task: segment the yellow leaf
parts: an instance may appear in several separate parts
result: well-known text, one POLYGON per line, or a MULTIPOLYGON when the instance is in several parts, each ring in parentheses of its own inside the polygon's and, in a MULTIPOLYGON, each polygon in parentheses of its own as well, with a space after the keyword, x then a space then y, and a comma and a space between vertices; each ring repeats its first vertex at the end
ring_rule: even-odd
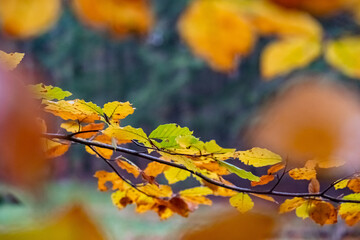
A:
MULTIPOLYGON (((360 221, 360 204, 356 203, 341 203, 340 206, 338 213, 346 223, 347 225, 352 226, 356 224, 356 223, 360 221)), ((343 199, 348 200, 355 200, 359 201, 360 199, 360 194, 358 193, 354 193, 356 194, 351 194, 344 197, 343 199)))
POLYGON ((113 193, 112 192, 111 197, 112 201, 114 205, 118 207, 120 209, 122 209, 133 202, 128 196, 127 198, 127 191, 117 191, 113 193))
POLYGON ((74 133, 82 130, 82 126, 80 125, 78 121, 68 121, 63 123, 59 126, 69 132, 74 133))
POLYGON ((254 205, 253 201, 252 200, 248 194, 243 193, 239 193, 229 199, 231 205, 236 208, 242 213, 244 213, 252 209, 254 205))
POLYGON ((123 160, 117 159, 116 162, 119 167, 125 170, 129 173, 133 174, 136 179, 139 175, 141 170, 135 165, 132 164, 128 162, 123 160))
POLYGON ((91 102, 86 102, 82 100, 76 100, 68 101, 62 100, 57 102, 51 101, 42 101, 46 106, 45 111, 49 112, 55 115, 60 117, 65 120, 79 120, 80 122, 89 123, 93 122, 96 120, 100 120, 100 116, 98 115, 102 113, 102 109, 91 102))
POLYGON ((18 52, 12 53, 6 53, 0 50, 0 66, 6 70, 10 71, 16 68, 17 66, 22 60, 25 54, 23 53, 16 53, 18 52))
POLYGON ((305 168, 296 168, 289 171, 289 176, 296 180, 310 180, 314 178, 316 178, 316 171, 315 169, 305 168))
POLYGON ((47 30, 54 25, 58 18, 60 14, 61 6, 61 0, 38 0, 34 1, 12 0, 0 0, 0 20, 2 27, 3 31, 7 34, 13 37, 22 38, 27 38, 36 36, 42 33, 47 30))
POLYGON ((106 239, 103 233, 82 207, 75 205, 58 215, 46 220, 35 226, 31 228, 18 230, 14 232, 6 231, 6 233, 0 233, 0 239, 5 240, 17 240, 36 239, 40 240, 44 239, 61 240, 81 239, 96 240, 104 240, 106 239))
POLYGON ((360 36, 351 36, 349 37, 344 37, 337 40, 329 41, 325 49, 325 58, 331 65, 350 77, 356 78, 360 78, 360 36))
POLYGON ((321 48, 320 41, 316 40, 312 40, 307 38, 287 38, 279 40, 269 44, 264 50, 261 57, 261 72, 263 77, 267 79, 286 74, 292 71, 306 66, 319 56, 321 52, 321 48))
POLYGON ((147 143, 149 142, 147 136, 141 128, 134 128, 130 126, 123 127, 111 125, 106 129, 102 132, 106 135, 110 137, 115 137, 118 141, 119 142, 131 142, 132 140, 136 140, 142 143, 147 143))
POLYGON ((164 171, 164 175, 166 179, 167 179, 169 184, 173 184, 177 182, 186 180, 191 174, 190 172, 180 169, 173 167, 169 167, 168 169, 164 171))
POLYGON ((60 156, 66 153, 68 150, 70 146, 70 144, 68 143, 62 143, 55 141, 54 141, 47 139, 46 138, 44 148, 45 146, 45 153, 47 158, 55 158, 60 156))
POLYGON ((309 213, 311 206, 311 201, 305 201, 305 202, 300 205, 300 206, 296 208, 296 213, 297 217, 304 219, 308 218, 309 217, 309 213))
POLYGON ((350 180, 349 179, 345 179, 341 181, 334 185, 334 187, 336 190, 341 189, 342 189, 346 188, 350 180))
POLYGON ((242 14, 239 8, 234 1, 198 0, 197 0, 190 3, 190 5, 181 17, 178 26, 179 31, 181 36, 190 47, 195 54, 203 59, 214 69, 218 71, 227 72, 234 70, 237 65, 238 58, 247 55, 252 49, 256 38, 251 25, 248 21, 242 14))
POLYGON ((158 197, 169 197, 172 195, 172 191, 171 187, 166 185, 162 185, 158 186, 154 184, 147 184, 147 185, 139 187, 138 188, 146 193, 151 196, 158 197))
POLYGON ((279 210, 279 212, 280 214, 292 211, 302 205, 306 200, 302 198, 298 197, 296 197, 291 199, 287 199, 280 205, 279 210))
POLYGON ((310 218, 315 222, 321 225, 328 224, 333 224, 337 222, 337 212, 333 205, 327 202, 321 201, 314 201, 310 210, 309 213, 310 218))
POLYGON ((271 165, 281 162, 282 160, 281 156, 278 155, 266 149, 260 148, 255 147, 250 150, 244 151, 239 151, 235 152, 234 157, 237 158, 247 165, 251 165, 255 167, 259 167, 271 165))
POLYGON ((126 103, 114 101, 116 102, 111 102, 104 105, 103 109, 102 109, 104 113, 109 118, 110 122, 119 123, 119 120, 126 118, 129 115, 134 113, 134 109, 129 102, 124 102, 126 103))
POLYGON ((204 187, 194 187, 196 188, 187 189, 179 192, 180 196, 186 201, 189 201, 196 204, 200 204, 211 205, 212 203, 212 201, 204 196, 212 194, 213 192, 210 188, 204 187))
POLYGON ((109 172, 101 170, 102 171, 97 171, 94 175, 94 177, 98 178, 98 189, 101 191, 107 191, 108 189, 109 188, 105 185, 107 182, 111 182, 113 186, 112 189, 113 190, 117 190, 115 189, 121 190, 125 190, 129 188, 129 186, 125 184, 124 183, 122 179, 114 172, 109 172))

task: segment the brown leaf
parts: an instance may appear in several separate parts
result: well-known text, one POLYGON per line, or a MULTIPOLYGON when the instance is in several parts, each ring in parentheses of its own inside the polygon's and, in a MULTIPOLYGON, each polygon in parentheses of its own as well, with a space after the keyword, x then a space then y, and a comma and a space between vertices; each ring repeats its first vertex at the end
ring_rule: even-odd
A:
POLYGON ((310 210, 309 215, 312 220, 321 225, 328 224, 333 224, 337 222, 337 211, 332 204, 322 201, 314 201, 313 204, 312 208, 310 210))
POLYGON ((360 178, 353 178, 355 179, 351 179, 348 183, 347 187, 356 193, 359 193, 360 191, 360 178))
POLYGON ((315 178, 312 178, 308 186, 308 189, 309 193, 318 193, 320 190, 320 185, 319 181, 315 178))

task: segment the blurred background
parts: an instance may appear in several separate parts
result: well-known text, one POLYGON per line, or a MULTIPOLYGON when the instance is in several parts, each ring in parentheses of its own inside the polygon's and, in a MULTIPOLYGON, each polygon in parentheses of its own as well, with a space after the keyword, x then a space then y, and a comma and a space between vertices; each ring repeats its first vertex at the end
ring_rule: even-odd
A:
MULTIPOLYGON (((357 36, 360 30, 357 17, 360 13, 360 4, 355 0, 320 0, 224 1, 225 5, 217 5, 220 0, 182 0, 178 1, 158 0, 147 1, 113 0, 100 1, 70 0, 63 1, 49 0, 36 1, 0 0, 0 50, 7 52, 22 52, 26 54, 17 70, 29 79, 60 87, 73 93, 74 97, 101 105, 110 101, 130 101, 136 109, 134 114, 126 118, 122 124, 142 128, 149 133, 160 124, 173 123, 188 127, 203 141, 215 139, 220 146, 244 150, 254 146, 267 147, 285 157, 298 160, 341 158, 350 164, 336 171, 326 170, 320 177, 326 182, 357 169, 359 152, 357 145, 360 135, 359 116, 360 40, 357 36), (305 44, 294 45, 280 45, 280 53, 269 44, 294 41, 305 44), (209 6, 202 6, 203 2, 211 2, 209 6), (232 20, 241 14, 241 20, 232 20), (251 6, 255 2, 262 4, 251 6)), ((219 201, 219 205, 203 208, 190 219, 183 219, 177 216, 169 220, 160 222, 155 214, 136 215, 131 207, 118 212, 111 203, 110 194, 97 192, 95 180, 92 176, 96 170, 107 169, 80 148, 74 148, 66 156, 55 160, 52 167, 53 181, 46 188, 44 211, 76 200, 84 204, 107 235, 114 239, 172 239, 179 236, 191 222, 204 223, 203 217, 218 211, 228 211, 219 201)), ((31 223, 35 217, 33 210, 27 203, 27 195, 17 191, 13 199, 14 190, 4 186, 0 200, 0 229, 31 223)), ((270 216, 262 216, 261 221, 286 222, 288 218, 301 228, 284 227, 280 233, 285 237, 306 238, 310 236, 318 238, 349 232, 353 234, 357 229, 348 230, 342 223, 333 228, 317 228, 314 224, 287 217, 281 219, 274 215, 276 209, 261 203, 270 216)), ((60 123, 54 123, 49 130, 56 132, 60 123)), ((282 188, 287 190, 299 185, 289 185, 282 188)), ((297 191, 306 190, 305 185, 297 191)))

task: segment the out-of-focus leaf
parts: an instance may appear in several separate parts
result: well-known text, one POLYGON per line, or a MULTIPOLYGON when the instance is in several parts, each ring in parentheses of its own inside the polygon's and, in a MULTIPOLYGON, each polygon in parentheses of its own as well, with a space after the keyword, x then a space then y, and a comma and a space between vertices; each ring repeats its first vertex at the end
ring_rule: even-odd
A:
POLYGON ((347 187, 353 191, 353 192, 358 193, 360 192, 360 178, 356 178, 349 180, 349 181, 347 185, 347 187))
POLYGON ((310 218, 315 222, 321 225, 328 224, 333 224, 337 222, 337 211, 332 204, 322 201, 313 201, 313 203, 309 213, 310 218))
POLYGON ((110 0, 104 0, 100 1, 94 0, 74 0, 73 5, 77 15, 84 23, 93 27, 108 30, 113 34, 122 37, 124 37, 135 33, 141 35, 147 34, 152 28, 154 21, 153 14, 150 5, 150 1, 146 0, 116 0, 118 1, 110 0))
POLYGON ((0 50, 0 67, 5 69, 6 70, 10 71, 16 68, 23 58, 25 54, 23 53, 16 53, 18 52, 12 53, 7 53, 0 50))
POLYGON ((58 157, 66 153, 68 150, 70 146, 70 143, 63 143, 56 141, 45 139, 44 147, 45 149, 45 153, 47 158, 53 158, 58 157))
POLYGON ((286 74, 294 70, 305 67, 321 54, 321 46, 320 41, 318 41, 306 38, 284 38, 269 44, 263 51, 261 58, 261 71, 262 75, 265 79, 269 79, 277 76, 286 74))
POLYGON ((58 18, 60 14, 61 6, 61 0, 38 0, 34 1, 12 0, 0 0, 0 20, 1 26, 4 32, 9 35, 13 37, 20 38, 27 38, 36 36, 46 31, 54 25, 58 18))
POLYGON ((238 62, 238 58, 246 55, 251 51, 256 38, 251 25, 247 19, 243 15, 234 1, 199 0, 190 3, 190 5, 181 17, 178 26, 180 34, 184 41, 188 44, 195 54, 205 60, 213 69, 224 72, 228 72, 234 70, 238 62))
POLYGON ((32 228, 25 230, 14 231, 5 233, 4 232, 0 233, 0 239, 5 240, 28 240, 32 239, 43 240, 49 239, 56 240, 73 240, 77 239, 100 240, 105 240, 105 237, 103 233, 100 229, 89 216, 82 207, 78 206, 74 206, 57 216, 55 216, 47 221, 35 226, 32 228))
POLYGON ((337 40, 329 41, 326 47, 325 52, 325 58, 331 65, 350 77, 356 78, 360 78, 360 36, 351 36, 349 37, 344 37, 337 40))

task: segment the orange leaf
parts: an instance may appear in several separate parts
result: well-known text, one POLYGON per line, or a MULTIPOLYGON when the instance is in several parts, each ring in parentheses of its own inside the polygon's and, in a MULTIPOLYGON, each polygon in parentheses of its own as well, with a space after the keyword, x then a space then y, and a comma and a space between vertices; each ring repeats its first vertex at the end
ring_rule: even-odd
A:
POLYGON ((268 171, 267 171, 269 175, 273 174, 279 171, 284 168, 285 168, 285 165, 281 163, 277 164, 269 168, 268 171))
POLYGON ((255 186, 268 184, 270 182, 274 180, 274 175, 264 175, 260 177, 260 181, 257 182, 253 181, 251 182, 251 186, 253 187, 255 186))
MULTIPOLYGON (((99 131, 103 129, 104 127, 104 123, 92 123, 87 125, 83 127, 82 128, 81 130, 82 132, 87 131, 93 131, 97 130, 99 131)), ((76 137, 81 138, 90 138, 96 135, 98 133, 94 132, 88 132, 90 133, 85 133, 77 134, 76 137)))
POLYGON ((285 200, 280 206, 279 211, 280 214, 288 212, 295 210, 295 209, 303 204, 306 200, 302 198, 298 197, 296 197, 294 198, 285 200))
POLYGON ((303 168, 296 168, 289 171, 289 176, 296 180, 310 180, 314 178, 316 178, 316 171, 315 169, 303 168))
POLYGON ((332 204, 322 201, 314 201, 309 213, 310 218, 320 225, 329 224, 333 224, 337 222, 337 211, 332 204))
POLYGON ((145 172, 145 174, 149 176, 156 177, 164 171, 167 167, 166 165, 156 162, 152 162, 148 164, 144 172, 145 172))
POLYGON ((45 142, 45 153, 47 158, 55 158, 60 156, 66 153, 68 150, 70 146, 70 143, 61 143, 59 142, 46 139, 45 142))
POLYGON ((353 191, 353 192, 358 193, 360 192, 360 178, 354 178, 356 179, 351 179, 348 183, 347 187, 353 191))
POLYGON ((136 166, 131 164, 128 162, 123 160, 117 159, 116 162, 119 167, 125 170, 129 173, 133 174, 136 178, 139 176, 141 170, 136 166))
POLYGON ((237 65, 238 57, 245 56, 252 50, 256 37, 253 32, 252 26, 242 14, 235 2, 229 1, 203 0, 197 0, 190 3, 189 7, 182 15, 178 26, 180 34, 184 41, 188 44, 195 54, 205 60, 213 69, 224 72, 228 72, 234 70, 237 65))

